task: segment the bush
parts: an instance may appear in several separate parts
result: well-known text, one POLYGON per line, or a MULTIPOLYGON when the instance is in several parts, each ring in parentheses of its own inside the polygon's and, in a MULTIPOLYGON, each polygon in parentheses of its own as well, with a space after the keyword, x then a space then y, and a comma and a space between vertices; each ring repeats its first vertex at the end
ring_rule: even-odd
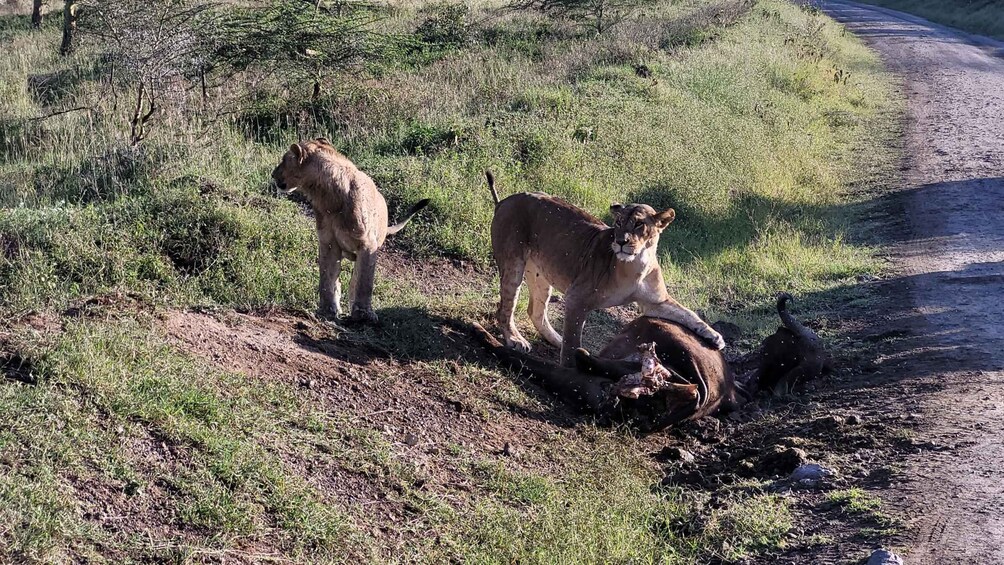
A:
POLYGON ((435 50, 445 50, 461 48, 469 44, 472 38, 472 25, 470 21, 470 8, 464 4, 437 4, 421 10, 426 16, 415 32, 415 35, 424 47, 435 50))

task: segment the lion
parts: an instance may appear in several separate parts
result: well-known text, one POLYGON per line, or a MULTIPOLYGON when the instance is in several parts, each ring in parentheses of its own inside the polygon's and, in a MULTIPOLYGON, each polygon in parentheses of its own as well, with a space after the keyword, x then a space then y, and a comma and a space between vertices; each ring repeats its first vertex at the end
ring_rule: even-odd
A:
POLYGON ((789 391, 796 385, 831 373, 833 366, 832 358, 824 348, 820 338, 811 330, 802 324, 788 312, 787 303, 794 300, 789 293, 780 293, 777 300, 776 308, 783 325, 765 339, 756 354, 758 364, 752 381, 762 390, 770 390, 776 395, 789 391))
POLYGON ((492 251, 500 273, 500 300, 496 316, 507 346, 529 353, 530 345, 515 326, 514 311, 520 286, 525 278, 529 291, 529 316, 540 335, 553 346, 560 348, 562 365, 571 366, 574 352, 579 346, 586 317, 590 311, 636 302, 641 308, 642 314, 679 323, 720 349, 726 346, 722 336, 692 311, 675 301, 668 293, 656 255, 660 234, 676 218, 673 208, 658 212, 646 204, 614 204, 609 208, 615 219, 613 228, 588 213, 562 200, 543 193, 516 193, 500 201, 491 172, 486 172, 489 188, 496 205, 491 228, 492 251), (565 314, 563 331, 560 337, 547 319, 547 309, 552 287, 565 294, 565 314))
POLYGON ((356 263, 349 285, 349 310, 351 320, 376 323, 378 318, 372 307, 372 296, 378 251, 387 237, 401 231, 413 216, 429 203, 429 199, 422 199, 409 209, 401 222, 388 227, 388 212, 385 200, 370 177, 358 169, 350 160, 335 149, 326 138, 292 145, 273 172, 272 177, 279 189, 288 194, 298 192, 308 200, 314 210, 319 244, 319 307, 323 314, 341 317, 341 260, 345 258, 356 263))
POLYGON ((503 345, 480 326, 475 324, 475 332, 499 361, 517 371, 523 372, 579 411, 596 415, 610 422, 626 421, 636 429, 646 433, 660 430, 680 422, 696 419, 737 408, 745 395, 735 384, 733 373, 720 351, 712 347, 685 327, 662 319, 642 316, 630 323, 595 356, 580 348, 575 351, 575 368, 559 366, 503 345), (646 370, 666 374, 664 382, 654 390, 635 396, 630 388, 624 389, 625 380, 640 372, 644 374, 646 370), (646 361, 658 363, 657 367, 645 366, 646 361))

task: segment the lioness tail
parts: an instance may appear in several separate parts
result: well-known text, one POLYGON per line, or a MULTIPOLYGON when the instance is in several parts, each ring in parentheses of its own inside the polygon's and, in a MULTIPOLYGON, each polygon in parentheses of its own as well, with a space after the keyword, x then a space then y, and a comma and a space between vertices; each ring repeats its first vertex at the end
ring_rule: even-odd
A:
POLYGON ((777 302, 777 310, 782 322, 785 327, 797 336, 804 341, 811 343, 817 343, 819 339, 815 333, 795 319, 787 309, 787 302, 794 301, 793 297, 785 291, 779 294, 777 302))
POLYGON ((500 199, 498 193, 495 187, 495 181, 494 176, 490 170, 486 170, 485 173, 487 180, 488 187, 491 193, 495 205, 499 205, 500 199))
POLYGON ((406 213, 403 219, 399 223, 389 226, 387 232, 388 235, 393 235, 400 231, 405 227, 412 217, 429 204, 430 199, 426 198, 421 200, 411 207, 406 213))

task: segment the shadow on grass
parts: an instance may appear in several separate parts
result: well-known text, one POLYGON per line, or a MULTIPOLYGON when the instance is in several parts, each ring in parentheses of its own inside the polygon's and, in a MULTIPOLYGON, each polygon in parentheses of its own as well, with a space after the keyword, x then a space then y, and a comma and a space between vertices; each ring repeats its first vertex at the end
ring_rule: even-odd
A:
POLYGON ((819 224, 815 217, 831 223, 825 231, 829 233, 837 231, 833 224, 838 216, 839 207, 819 206, 802 204, 756 194, 744 194, 726 212, 719 214, 710 213, 673 195, 673 190, 662 185, 654 185, 629 195, 627 200, 648 204, 659 210, 672 207, 677 211, 677 218, 668 228, 660 242, 662 249, 670 252, 676 262, 686 265, 693 263, 704 257, 715 255, 729 249, 737 249, 747 246, 761 234, 764 226, 781 221, 805 233, 819 232, 819 224), (816 225, 810 227, 809 220, 816 225))
MULTIPOLYGON (((337 360, 365 366, 377 366, 381 362, 396 360, 424 363, 443 361, 457 362, 464 367, 476 367, 491 371, 503 371, 532 400, 528 405, 545 407, 538 409, 515 403, 491 394, 485 396, 486 400, 515 415, 561 427, 572 427, 586 419, 539 386, 533 380, 501 368, 496 359, 489 353, 475 336, 471 323, 430 314, 425 308, 393 307, 379 310, 380 323, 375 326, 346 324, 343 332, 334 338, 318 338, 305 331, 299 331, 293 340, 302 348, 323 353, 337 360)), ((558 352, 555 348, 539 342, 534 345, 536 355, 551 362, 557 362, 558 352)), ((605 327, 616 323, 609 314, 604 313, 594 318, 605 327)))

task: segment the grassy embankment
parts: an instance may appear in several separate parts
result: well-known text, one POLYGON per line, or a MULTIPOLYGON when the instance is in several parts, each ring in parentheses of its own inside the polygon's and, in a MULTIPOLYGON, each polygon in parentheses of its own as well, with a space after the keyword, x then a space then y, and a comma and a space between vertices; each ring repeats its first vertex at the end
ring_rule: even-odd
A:
POLYGON ((1004 40, 1004 4, 996 0, 864 0, 864 2, 915 14, 935 22, 955 27, 970 32, 1004 40))
MULTIPOLYGON (((96 51, 85 47, 68 60, 57 56, 58 21, 31 33, 24 17, 3 16, 0 33, 0 311, 5 380, 0 387, 0 554, 2 560, 126 559, 320 559, 402 557, 518 562, 731 559, 782 544, 790 520, 783 500, 748 483, 715 499, 676 489, 650 488, 659 478, 644 441, 584 423, 549 427, 517 457, 499 458, 496 445, 432 437, 418 463, 411 447, 364 415, 305 390, 294 380, 253 378, 182 350, 161 328, 162 313, 195 304, 227 309, 276 307, 309 311, 316 303, 313 224, 294 203, 274 197, 264 181, 284 147, 301 136, 325 135, 375 178, 395 209, 427 195, 433 206, 395 242, 417 258, 446 254, 486 266, 491 208, 481 171, 495 169, 503 192, 545 189, 602 215, 611 201, 640 201, 677 208, 678 220, 663 236, 662 262, 672 291, 686 303, 756 330, 773 324, 766 307, 775 290, 814 291, 841 287, 875 268, 867 250, 847 243, 849 186, 883 165, 889 88, 875 57, 825 18, 780 1, 765 0, 748 12, 740 3, 662 2, 598 37, 569 24, 518 12, 501 15, 477 6, 461 22, 469 40, 433 48, 402 62, 377 65, 330 86, 308 110, 295 96, 276 92, 228 119, 204 124, 179 113, 160 117, 138 152, 123 148, 126 124, 106 93, 96 51), (134 293, 142 307, 81 316, 80 301, 118 291, 134 293), (365 485, 370 499, 393 502, 407 512, 384 516, 332 484, 347 476, 365 485), (36 119, 78 105, 93 109, 36 119), (633 67, 644 64, 653 78, 640 78, 633 67), (404 525, 401 536, 386 529, 388 521, 404 525), (314 467, 338 470, 321 477, 314 467)), ((390 328, 363 332, 394 353, 387 361, 356 367, 364 377, 385 384, 418 377, 434 390, 460 391, 475 409, 464 417, 542 429, 525 415, 540 410, 560 413, 498 371, 457 358, 412 356, 414 329, 432 327, 429 316, 476 317, 490 310, 496 288, 480 274, 449 296, 425 294, 408 280, 383 277, 376 302, 390 328)), ((430 15, 418 5, 396 6, 379 26, 410 33, 430 15)))

